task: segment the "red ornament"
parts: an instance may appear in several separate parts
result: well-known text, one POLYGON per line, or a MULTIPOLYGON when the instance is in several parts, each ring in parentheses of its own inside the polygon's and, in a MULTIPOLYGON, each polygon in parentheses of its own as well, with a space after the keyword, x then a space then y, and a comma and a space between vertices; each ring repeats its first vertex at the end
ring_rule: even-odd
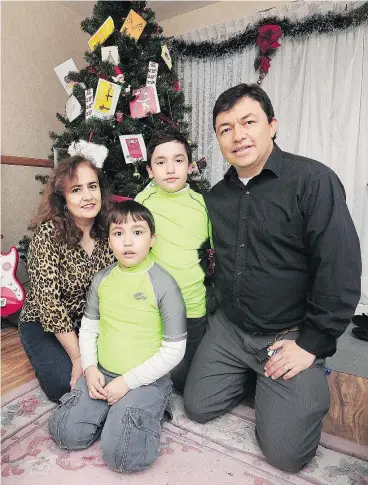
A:
POLYGON ((89 66, 88 68, 91 73, 95 74, 100 78, 105 80, 109 80, 108 79, 105 75, 101 74, 98 73, 96 69, 92 66, 89 66))
POLYGON ((283 33, 283 32, 280 26, 276 25, 263 25, 258 30, 258 36, 256 41, 256 45, 259 46, 262 53, 263 54, 277 48, 282 45, 277 42, 283 33))
POLYGON ((259 68, 260 72, 268 73, 270 67, 270 63, 271 59, 269 57, 265 56, 261 56, 260 59, 260 63, 259 68))
POLYGON ((197 160, 197 165, 200 172, 201 172, 206 168, 207 164, 206 158, 204 155, 198 162, 197 160))
POLYGON ((116 115, 116 121, 119 123, 121 123, 123 119, 123 112, 117 112, 116 115))
POLYGON ((175 80, 176 81, 173 81, 172 87, 175 92, 180 92, 181 90, 180 84, 179 81, 175 80))
POLYGON ((116 202, 121 202, 129 200, 134 200, 128 197, 121 196, 113 194, 111 196, 111 201, 116 202))

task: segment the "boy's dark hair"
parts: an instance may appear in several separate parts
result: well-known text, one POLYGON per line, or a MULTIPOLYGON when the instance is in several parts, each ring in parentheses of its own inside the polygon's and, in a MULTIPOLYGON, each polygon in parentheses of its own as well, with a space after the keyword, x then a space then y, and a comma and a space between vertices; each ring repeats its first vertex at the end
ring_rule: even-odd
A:
POLYGON ((106 220, 106 229, 108 234, 112 223, 119 224, 125 224, 129 216, 135 221, 146 221, 150 229, 151 235, 155 234, 155 223, 154 218, 151 212, 146 207, 139 203, 133 200, 128 200, 120 202, 111 202, 110 208, 106 220))
POLYGON ((156 147, 162 144, 174 141, 182 144, 185 148, 187 155, 189 163, 193 162, 192 161, 192 152, 191 147, 187 139, 184 135, 177 131, 172 130, 157 132, 153 134, 148 144, 147 149, 147 162, 148 166, 151 166, 151 161, 152 155, 156 147))
POLYGON ((242 83, 233 87, 232 87, 225 91, 218 97, 213 110, 213 128, 216 133, 216 118, 221 113, 229 110, 244 97, 248 97, 256 101, 258 101, 262 109, 266 115, 269 123, 271 123, 274 116, 274 110, 270 99, 264 90, 256 84, 248 84, 242 83))

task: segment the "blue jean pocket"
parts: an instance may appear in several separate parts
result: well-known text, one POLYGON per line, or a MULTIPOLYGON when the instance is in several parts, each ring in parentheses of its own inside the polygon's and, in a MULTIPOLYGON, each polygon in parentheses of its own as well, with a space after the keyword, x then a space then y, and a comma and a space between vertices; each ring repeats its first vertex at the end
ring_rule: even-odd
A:
POLYGON ((159 419, 148 412, 141 409, 128 407, 122 421, 124 425, 124 430, 122 438, 119 442, 116 454, 117 469, 120 471, 131 472, 141 470, 149 466, 157 459, 159 452, 159 446, 161 431, 161 425, 159 419))

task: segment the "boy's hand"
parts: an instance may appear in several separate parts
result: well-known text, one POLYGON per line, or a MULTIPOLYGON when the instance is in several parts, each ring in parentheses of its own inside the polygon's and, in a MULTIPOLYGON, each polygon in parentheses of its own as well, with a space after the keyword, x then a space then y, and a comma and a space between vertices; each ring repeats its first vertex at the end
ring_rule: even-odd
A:
POLYGON ((122 375, 115 378, 109 383, 105 387, 106 395, 108 404, 111 405, 115 404, 120 399, 125 396, 130 389, 127 385, 122 375))
POLYGON ((89 397, 93 399, 99 399, 106 400, 106 392, 104 388, 105 384, 105 378, 103 374, 99 371, 97 367, 93 365, 89 367, 85 370, 85 375, 89 392, 89 397))

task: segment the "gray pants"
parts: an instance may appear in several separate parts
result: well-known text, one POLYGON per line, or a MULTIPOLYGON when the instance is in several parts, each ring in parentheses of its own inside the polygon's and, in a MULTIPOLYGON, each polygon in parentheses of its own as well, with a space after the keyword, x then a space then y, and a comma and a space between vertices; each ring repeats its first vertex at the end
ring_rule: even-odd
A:
MULTIPOLYGON (((74 389, 60 398, 60 404, 50 417, 49 428, 51 435, 60 448, 70 450, 81 450, 87 448, 101 435, 101 447, 104 460, 111 469, 121 472, 132 472, 141 470, 152 464, 158 458, 161 429, 161 423, 172 386, 171 378, 167 375, 153 383, 130 391, 114 405, 110 406, 103 400, 94 400, 89 397, 85 376, 79 379, 74 389)), ((104 372, 106 384, 114 378, 104 372)))
MULTIPOLYGON (((242 401, 254 374, 257 378, 255 400, 256 426, 256 438, 267 460, 277 468, 290 472, 297 472, 315 455, 320 439, 323 418, 329 409, 329 392, 322 359, 316 359, 312 366, 289 380, 279 379, 273 380, 264 376, 264 362, 259 362, 255 356, 256 352, 265 347, 274 340, 274 336, 259 336, 242 331, 228 320, 219 309, 214 315, 209 317, 209 327, 196 352, 187 379, 184 394, 184 403, 186 412, 189 418, 200 423, 204 423, 225 413, 242 401)), ((284 335, 284 339, 295 340, 299 334, 297 330, 284 335)))

